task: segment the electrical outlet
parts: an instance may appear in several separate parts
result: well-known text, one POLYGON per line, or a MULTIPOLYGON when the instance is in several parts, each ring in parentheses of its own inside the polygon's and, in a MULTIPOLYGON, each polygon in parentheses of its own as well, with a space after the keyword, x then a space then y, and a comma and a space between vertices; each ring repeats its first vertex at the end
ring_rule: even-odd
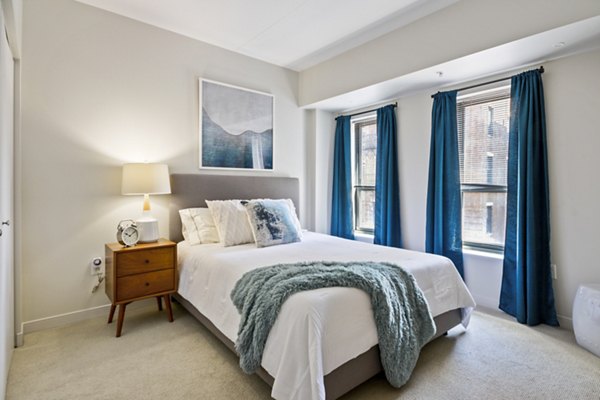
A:
POLYGON ((103 262, 101 257, 96 257, 91 260, 90 265, 90 272, 92 276, 100 275, 102 272, 102 266, 103 262))
POLYGON ((555 264, 551 264, 551 274, 553 279, 556 280, 557 278, 557 265, 555 264))

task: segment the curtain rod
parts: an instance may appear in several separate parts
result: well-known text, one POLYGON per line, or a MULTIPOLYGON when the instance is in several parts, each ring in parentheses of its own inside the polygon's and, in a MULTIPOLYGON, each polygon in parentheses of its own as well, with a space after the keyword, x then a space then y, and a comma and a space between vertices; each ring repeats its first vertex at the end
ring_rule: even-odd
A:
MULTIPOLYGON (((348 115, 348 117, 351 117, 368 113, 375 111, 380 108, 384 107, 386 106, 383 106, 376 109, 372 109, 356 113, 348 115)), ((393 105, 393 107, 397 107, 397 102, 393 103, 387 105, 393 105)), ((341 115, 337 117, 334 119, 336 120, 343 115, 341 115)))
MULTIPOLYGON (((512 77, 513 76, 510 77, 502 78, 495 80, 490 81, 465 87, 460 88, 454 90, 458 91, 462 91, 482 86, 495 83, 500 82, 511 79, 512 77)), ((539 70, 541 74, 545 71, 543 66, 540 66, 539 70)), ((430 96, 433 98, 436 95, 434 94, 430 96)), ((436 94, 441 92, 438 91, 436 94)))

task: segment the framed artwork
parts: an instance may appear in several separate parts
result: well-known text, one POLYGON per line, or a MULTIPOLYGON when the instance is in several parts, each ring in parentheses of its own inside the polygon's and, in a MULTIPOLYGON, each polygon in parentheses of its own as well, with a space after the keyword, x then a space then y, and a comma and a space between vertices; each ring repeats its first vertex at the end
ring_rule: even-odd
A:
POLYGON ((199 136, 199 150, 200 168, 208 168, 252 170, 273 170, 273 95, 199 78, 199 103, 200 107, 199 136))

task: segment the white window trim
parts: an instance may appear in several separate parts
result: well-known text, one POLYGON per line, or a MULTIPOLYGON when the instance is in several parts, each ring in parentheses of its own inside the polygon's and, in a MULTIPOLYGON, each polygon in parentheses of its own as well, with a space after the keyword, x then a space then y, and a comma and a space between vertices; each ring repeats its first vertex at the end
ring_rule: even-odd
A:
POLYGON ((354 234, 355 240, 367 243, 369 243, 373 244, 374 240, 374 236, 373 234, 369 234, 361 231, 354 231, 354 234))
POLYGON ((503 254, 503 253, 496 252, 489 250, 477 249, 467 248, 463 247, 463 253, 464 255, 473 256, 492 259, 502 260, 504 259, 503 254))
POLYGON ((352 216, 353 232, 356 240, 363 241, 369 243, 373 243, 374 237, 374 233, 372 233, 356 229, 356 210, 354 186, 356 185, 356 150, 355 129, 355 125, 366 120, 375 119, 377 118, 377 114, 376 110, 371 112, 352 117, 350 121, 351 127, 351 165, 352 169, 351 173, 352 189, 352 216))

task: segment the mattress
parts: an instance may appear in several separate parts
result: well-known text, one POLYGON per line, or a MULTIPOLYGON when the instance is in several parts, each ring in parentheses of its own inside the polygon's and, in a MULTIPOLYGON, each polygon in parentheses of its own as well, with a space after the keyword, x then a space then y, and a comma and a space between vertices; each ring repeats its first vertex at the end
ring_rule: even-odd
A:
MULTIPOLYGON (((191 246, 185 242, 178 243, 179 293, 204 315, 232 342, 236 340, 240 317, 230 298, 230 293, 238 279, 246 272, 262 266, 303 261, 381 261, 396 263, 412 273, 423 292, 433 317, 457 308, 463 308, 463 326, 467 326, 474 301, 451 261, 445 257, 347 240, 306 231, 301 242, 258 249, 254 244, 225 247, 218 243, 191 246)), ((272 397, 276 399, 325 399, 323 376, 375 346, 378 341, 369 296, 359 289, 335 287, 302 292, 291 296, 284 304, 268 338, 263 356, 262 366, 274 379, 272 397)))

